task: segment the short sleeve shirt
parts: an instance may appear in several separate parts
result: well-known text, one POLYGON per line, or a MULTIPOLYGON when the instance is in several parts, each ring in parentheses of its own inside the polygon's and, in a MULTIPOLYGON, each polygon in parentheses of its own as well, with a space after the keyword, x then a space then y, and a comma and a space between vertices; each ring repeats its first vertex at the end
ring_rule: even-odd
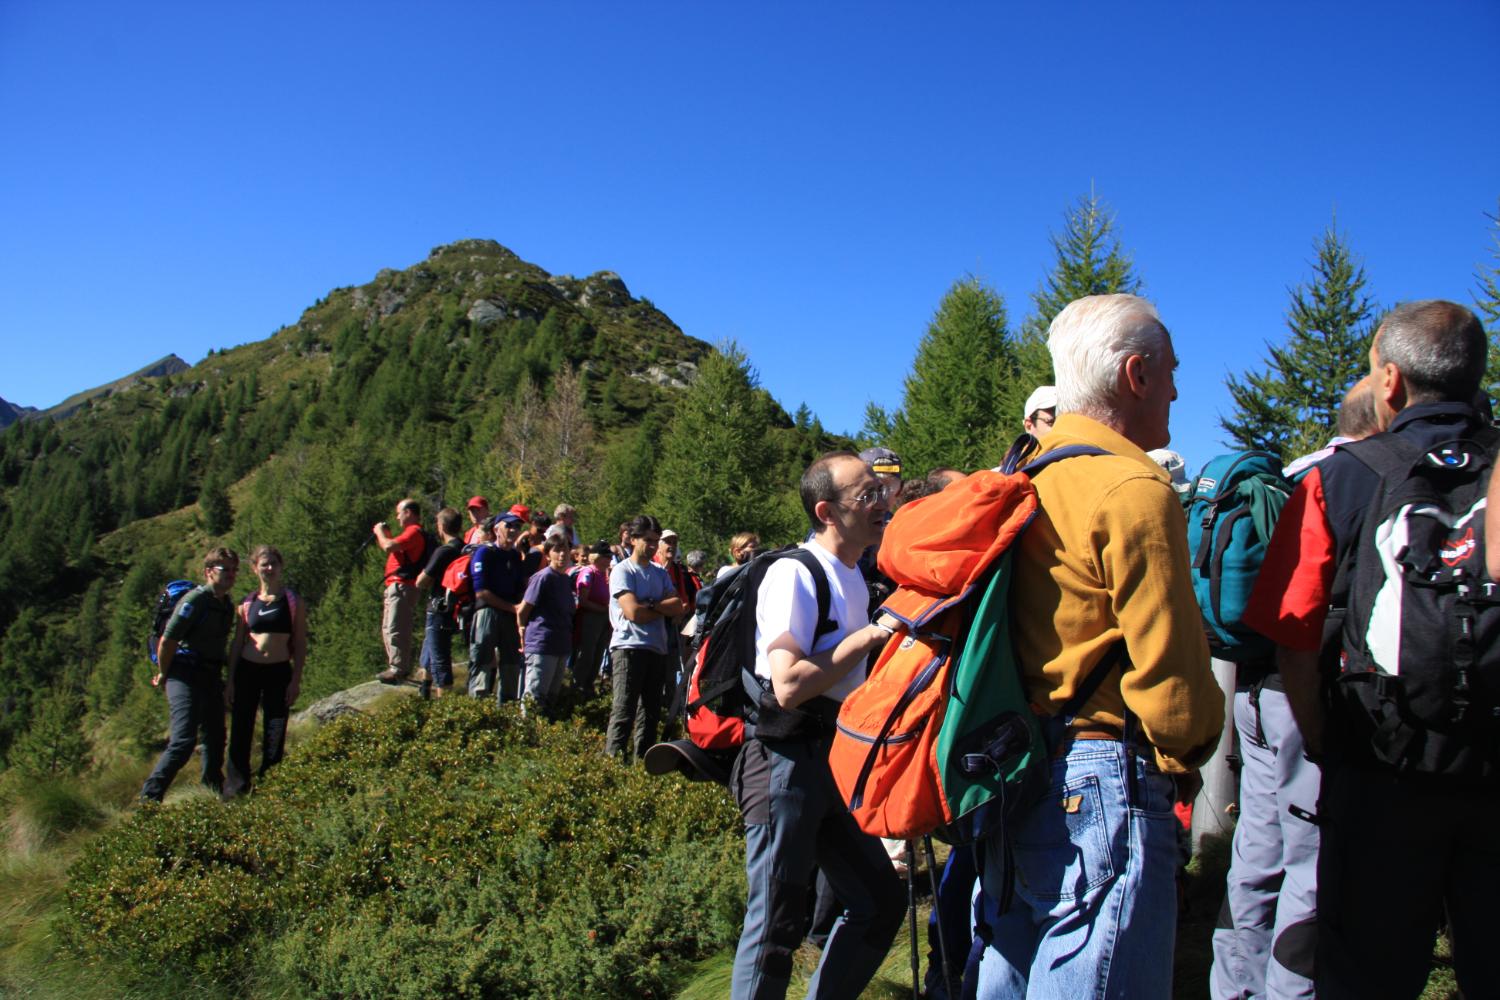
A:
POLYGON ((614 630, 610 648, 643 648, 665 654, 668 650, 667 621, 660 618, 642 625, 634 623, 625 618, 618 599, 621 594, 630 592, 638 602, 659 601, 676 596, 668 573, 656 563, 638 564, 632 558, 614 566, 609 579, 609 611, 611 624, 614 630))
POLYGON ((385 569, 385 585, 397 582, 410 583, 416 574, 411 572, 408 579, 398 574, 412 566, 421 558, 425 545, 422 529, 416 525, 409 525, 395 537, 395 543, 388 553, 385 569))
MULTIPOLYGON (((788 558, 778 559, 766 572, 759 589, 756 604, 756 675, 769 680, 771 672, 766 650, 773 641, 788 633, 804 655, 813 655, 833 648, 851 633, 868 625, 868 589, 858 566, 846 566, 818 542, 804 542, 800 547, 815 553, 824 569, 830 588, 830 616, 838 627, 814 640, 818 617, 816 583, 811 572, 798 561, 788 558)), ((826 697, 840 702, 865 679, 865 667, 861 662, 825 693, 826 697)))
POLYGON ((475 550, 471 562, 471 577, 473 589, 477 592, 487 590, 502 600, 514 603, 521 601, 527 580, 520 555, 512 548, 503 548, 493 545, 485 545, 475 550))
POLYGON ((584 566, 574 578, 576 593, 580 599, 586 599, 601 605, 608 605, 610 601, 609 574, 592 566, 584 566))
POLYGON ((528 582, 523 600, 533 608, 525 628, 524 639, 525 651, 530 654, 566 655, 570 652, 574 610, 573 590, 568 576, 548 568, 535 573, 528 582))

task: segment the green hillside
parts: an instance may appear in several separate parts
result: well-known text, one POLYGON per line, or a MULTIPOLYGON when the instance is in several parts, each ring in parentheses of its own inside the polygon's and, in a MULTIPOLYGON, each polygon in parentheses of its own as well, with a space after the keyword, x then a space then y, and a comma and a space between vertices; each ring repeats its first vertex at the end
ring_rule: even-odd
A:
POLYGON ((15 766, 17 739, 67 740, 66 752, 46 751, 50 769, 88 767, 116 753, 145 753, 164 726, 161 704, 143 686, 142 642, 149 605, 166 579, 199 576, 198 561, 210 543, 224 542, 243 552, 265 541, 285 552, 290 583, 309 599, 314 653, 305 692, 310 698, 368 676, 378 662, 378 553, 363 544, 400 496, 417 496, 427 513, 480 492, 498 503, 575 504, 586 537, 613 537, 615 524, 662 497, 661 513, 678 516, 687 546, 716 547, 735 530, 795 531, 795 475, 828 437, 804 407, 795 421, 755 383, 748 361, 689 336, 610 271, 579 278, 551 275, 493 241, 465 240, 435 248, 422 263, 326 294, 292 324, 257 342, 214 352, 193 368, 160 378, 128 379, 87 397, 64 419, 22 421, 0 433, 0 765, 15 766), (738 498, 715 517, 695 518, 698 450, 711 448, 711 434, 673 420, 678 400, 693 392, 706 397, 691 407, 693 420, 734 425, 739 437, 703 457, 709 465, 755 460, 754 475, 736 473, 713 491, 738 498), (673 459, 674 493, 655 480, 659 451, 673 459), (53 723, 39 723, 52 702, 53 723))

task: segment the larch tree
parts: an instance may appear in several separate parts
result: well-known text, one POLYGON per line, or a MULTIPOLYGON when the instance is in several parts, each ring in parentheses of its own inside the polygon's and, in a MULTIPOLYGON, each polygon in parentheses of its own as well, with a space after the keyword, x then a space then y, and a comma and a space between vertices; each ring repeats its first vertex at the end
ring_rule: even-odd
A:
POLYGON ((1364 267, 1332 226, 1317 240, 1312 279, 1291 289, 1286 322, 1289 334, 1280 346, 1267 344, 1268 358, 1261 369, 1225 380, 1236 408, 1230 417, 1220 417, 1220 425, 1238 447, 1267 450, 1285 461, 1323 446, 1334 432, 1339 407, 1347 390, 1368 371, 1368 356, 1377 311, 1365 290, 1367 282, 1364 267))
POLYGON ((1021 432, 1022 408, 1027 397, 1039 385, 1054 384, 1055 379, 1047 343, 1047 331, 1054 317, 1073 300, 1090 295, 1125 293, 1139 294, 1143 285, 1129 253, 1122 248, 1116 232, 1116 215, 1092 189, 1066 212, 1062 231, 1049 236, 1055 259, 1051 270, 1032 295, 1033 313, 1026 318, 1016 342, 1017 376, 1003 386, 999 408, 1003 439, 1021 432))
POLYGON ((779 485, 768 474, 776 461, 770 438, 772 419, 769 398, 756 391, 757 377, 744 352, 731 341, 703 357, 696 376, 677 401, 674 415, 662 438, 647 511, 681 535, 684 547, 721 550, 730 537, 741 530, 753 530, 769 537, 779 537, 786 527, 780 524, 779 485))
MULTIPOLYGON (((906 377, 902 406, 890 416, 890 429, 882 443, 896 451, 911 476, 922 475, 934 468, 946 466, 967 470, 994 465, 1001 456, 995 450, 1000 388, 1015 378, 1017 362, 1002 296, 973 276, 958 280, 946 293, 919 344, 911 373, 906 377)), ((879 414, 867 411, 867 426, 879 422, 879 414)))

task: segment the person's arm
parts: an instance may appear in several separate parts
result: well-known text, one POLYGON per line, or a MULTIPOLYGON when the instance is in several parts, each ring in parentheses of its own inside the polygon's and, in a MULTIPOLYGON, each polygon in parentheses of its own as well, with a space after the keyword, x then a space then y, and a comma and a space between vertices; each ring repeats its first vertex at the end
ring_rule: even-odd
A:
POLYGON ((1168 774, 1179 774, 1196 768, 1212 754, 1223 734, 1226 696, 1213 675, 1199 607, 1193 590, 1184 513, 1170 486, 1148 475, 1127 477, 1109 490, 1089 525, 1094 564, 1098 568, 1131 660, 1118 681, 1123 704, 1135 715, 1155 751, 1159 767, 1168 774))
MULTIPOLYGON (((778 705, 786 709, 792 709, 826 692, 843 679, 854 667, 865 662, 871 651, 883 645, 892 635, 891 627, 872 623, 847 635, 834 649, 809 657, 800 648, 790 632, 784 633, 768 645, 767 655, 771 670, 773 689, 778 705)), ((887 626, 891 620, 883 616, 887 626)))
POLYGON ((156 674, 151 679, 152 686, 159 687, 170 667, 179 644, 177 640, 163 636, 159 642, 156 674))
POLYGON ((397 543, 396 537, 392 535, 388 526, 385 522, 377 522, 372 528, 377 546, 383 551, 389 552, 392 547, 397 543))
POLYGON ((667 616, 652 603, 639 600, 634 593, 628 590, 623 590, 616 595, 616 599, 626 620, 637 625, 644 625, 667 616))
POLYGON ((607 614, 608 608, 607 604, 602 604, 589 598, 590 585, 594 577, 590 575, 586 580, 581 573, 575 591, 578 610, 607 614))
POLYGON ((1320 654, 1316 651, 1307 651, 1278 646, 1276 650, 1276 663, 1293 716, 1302 735, 1306 756, 1314 761, 1320 757, 1324 748, 1324 713, 1321 696, 1320 654))
POLYGON ((292 636, 290 644, 291 664, 291 678, 287 689, 286 702, 288 707, 294 704, 300 692, 307 647, 306 609, 299 598, 294 619, 292 636))
POLYGON ((524 600, 514 609, 516 615, 518 630, 523 632, 534 611, 534 605, 524 600))

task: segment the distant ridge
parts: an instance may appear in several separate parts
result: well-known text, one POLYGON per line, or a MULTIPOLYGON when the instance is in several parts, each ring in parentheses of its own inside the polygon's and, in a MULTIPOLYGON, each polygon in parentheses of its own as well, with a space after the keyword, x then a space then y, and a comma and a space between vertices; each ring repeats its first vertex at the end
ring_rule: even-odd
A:
POLYGON ((0 397, 0 429, 7 427, 11 424, 28 418, 37 412, 36 407, 23 406, 12 403, 0 397))
POLYGON ((134 385, 143 379, 167 376, 188 370, 190 366, 175 354, 170 354, 140 369, 110 383, 76 393, 55 406, 42 410, 31 408, 21 408, 17 418, 6 420, 0 415, 0 427, 17 419, 33 419, 44 417, 59 419, 71 415, 91 400, 106 397, 134 385))

